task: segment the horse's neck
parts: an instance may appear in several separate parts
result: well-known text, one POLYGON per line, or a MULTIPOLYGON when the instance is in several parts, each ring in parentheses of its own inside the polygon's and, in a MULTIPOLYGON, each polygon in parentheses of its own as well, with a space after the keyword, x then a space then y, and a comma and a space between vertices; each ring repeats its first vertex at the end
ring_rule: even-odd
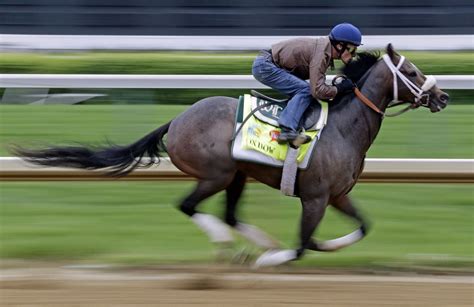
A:
MULTIPOLYGON (((390 76, 388 76, 385 67, 379 67, 386 65, 382 62, 379 62, 372 73, 368 77, 361 90, 362 94, 375 104, 382 112, 385 112, 390 100, 391 91, 392 89, 390 76)), ((363 116, 365 120, 371 136, 370 140, 370 144, 374 141, 380 129, 383 117, 378 113, 364 104, 360 114, 363 116)))
MULTIPOLYGON (((355 130, 351 135, 353 142, 356 146, 355 150, 364 156, 374 141, 381 127, 382 120, 382 116, 364 104, 354 95, 346 107, 351 110, 344 110, 341 112, 346 118, 339 122, 343 124, 360 123, 355 126, 355 130)), ((384 70, 380 67, 381 63, 376 63, 378 67, 374 67, 368 76, 361 90, 362 94, 372 101, 380 110, 384 112, 389 102, 389 94, 391 90, 390 83, 384 70)))

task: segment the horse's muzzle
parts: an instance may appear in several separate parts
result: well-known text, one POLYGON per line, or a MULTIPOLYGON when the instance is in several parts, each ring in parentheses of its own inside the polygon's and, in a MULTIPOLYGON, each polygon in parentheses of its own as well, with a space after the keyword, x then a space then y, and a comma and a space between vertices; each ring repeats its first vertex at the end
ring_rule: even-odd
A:
POLYGON ((431 112, 433 113, 438 112, 445 108, 447 105, 449 100, 449 96, 447 93, 440 91, 440 93, 436 93, 438 94, 434 96, 434 98, 431 102, 429 107, 431 112))

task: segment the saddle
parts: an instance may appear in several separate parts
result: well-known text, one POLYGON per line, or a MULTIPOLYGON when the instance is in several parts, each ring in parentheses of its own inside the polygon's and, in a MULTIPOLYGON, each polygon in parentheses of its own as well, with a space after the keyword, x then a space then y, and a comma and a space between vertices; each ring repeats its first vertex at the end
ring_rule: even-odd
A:
MULTIPOLYGON (((286 144, 278 144, 277 139, 280 133, 280 129, 278 125, 278 116, 285 105, 279 105, 287 100, 277 100, 266 96, 256 92, 251 93, 255 96, 247 95, 240 96, 235 119, 234 134, 232 138, 232 155, 236 160, 249 161, 270 165, 282 167, 286 157, 289 146, 286 144), (256 108, 251 105, 261 106, 256 108)), ((321 107, 319 119, 309 120, 310 124, 305 126, 305 134, 309 135, 313 140, 309 143, 301 145, 299 153, 297 158, 300 168, 304 169, 308 166, 309 158, 326 122, 328 115, 328 108, 326 103, 316 104, 321 107)), ((307 114, 314 114, 308 118, 317 118, 315 111, 308 111, 307 114)))
MULTIPOLYGON (((279 127, 278 120, 289 99, 283 99, 281 100, 269 97, 255 90, 251 90, 251 95, 257 98, 252 103, 252 110, 255 110, 254 116, 260 120, 273 126, 279 127)), ((310 104, 303 115, 299 126, 306 131, 313 131, 322 129, 326 121, 327 112, 322 112, 322 104, 315 100, 315 103, 310 104)))
POLYGON ((285 195, 294 195, 296 178, 298 169, 306 169, 309 165, 315 146, 326 123, 328 115, 328 104, 314 103, 307 109, 301 122, 306 134, 312 138, 311 142, 302 145, 295 149, 285 144, 279 144, 277 141, 281 131, 278 124, 278 119, 288 100, 278 100, 264 95, 253 90, 250 95, 244 95, 239 98, 234 129, 234 135, 232 139, 231 153, 234 160, 251 162, 278 167, 282 167, 281 190, 285 195))

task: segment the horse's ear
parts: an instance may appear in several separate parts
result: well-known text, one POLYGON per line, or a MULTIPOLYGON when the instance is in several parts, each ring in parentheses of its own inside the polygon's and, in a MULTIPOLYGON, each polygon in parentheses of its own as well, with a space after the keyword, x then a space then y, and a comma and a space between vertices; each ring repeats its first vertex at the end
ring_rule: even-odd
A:
POLYGON ((396 53, 395 51, 392 44, 390 43, 389 43, 386 48, 386 53, 387 53, 393 62, 395 59, 398 55, 397 51, 396 53))

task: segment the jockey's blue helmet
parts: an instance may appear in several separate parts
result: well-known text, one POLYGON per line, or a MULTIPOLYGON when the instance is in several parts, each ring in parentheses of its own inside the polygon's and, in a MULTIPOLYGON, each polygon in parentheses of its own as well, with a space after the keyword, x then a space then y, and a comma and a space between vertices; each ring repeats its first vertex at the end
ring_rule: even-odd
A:
POLYGON ((333 27, 329 35, 329 37, 332 41, 343 42, 352 44, 356 46, 360 46, 361 44, 362 37, 361 33, 359 29, 353 25, 349 23, 342 23, 333 27))

